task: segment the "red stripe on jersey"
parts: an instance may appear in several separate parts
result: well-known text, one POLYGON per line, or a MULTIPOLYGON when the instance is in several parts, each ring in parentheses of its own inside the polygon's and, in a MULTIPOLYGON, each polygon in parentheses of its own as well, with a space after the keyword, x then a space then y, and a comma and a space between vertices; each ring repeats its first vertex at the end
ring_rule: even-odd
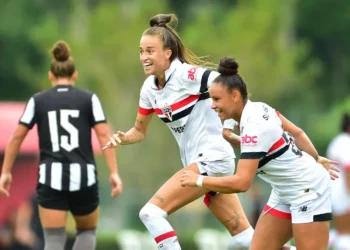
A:
POLYGON ((271 152, 274 151, 280 147, 285 144, 285 141, 282 136, 276 143, 272 145, 272 146, 268 151, 269 154, 271 152))
MULTIPOLYGON (((175 103, 171 105, 170 105, 172 112, 173 112, 185 106, 194 101, 199 99, 200 95, 191 95, 186 98, 175 103)), ((163 114, 161 110, 162 109, 157 108, 153 109, 155 110, 156 114, 163 114)))
POLYGON ((154 109, 146 109, 139 107, 138 110, 139 113, 143 115, 148 115, 154 112, 154 109))
POLYGON ((278 117, 280 116, 280 112, 276 110, 275 111, 278 117))
POLYGON ((164 234, 160 235, 155 238, 155 240, 157 244, 162 241, 172 237, 176 237, 177 236, 175 232, 173 231, 169 231, 171 232, 168 232, 164 234))
POLYGON ((264 210, 263 208, 264 212, 265 212, 272 215, 273 216, 283 219, 287 220, 291 220, 291 214, 286 212, 280 211, 276 209, 269 207, 271 206, 265 205, 264 210))
POLYGON ((350 170, 350 164, 347 164, 342 167, 345 169, 350 170))

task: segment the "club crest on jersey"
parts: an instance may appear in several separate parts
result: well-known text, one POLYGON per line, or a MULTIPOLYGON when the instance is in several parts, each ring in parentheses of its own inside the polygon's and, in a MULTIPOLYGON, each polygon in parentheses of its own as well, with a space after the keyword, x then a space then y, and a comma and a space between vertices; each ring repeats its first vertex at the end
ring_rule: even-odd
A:
POLYGON ((161 108, 161 110, 164 116, 165 115, 171 122, 172 120, 172 111, 171 106, 170 106, 166 104, 161 108))

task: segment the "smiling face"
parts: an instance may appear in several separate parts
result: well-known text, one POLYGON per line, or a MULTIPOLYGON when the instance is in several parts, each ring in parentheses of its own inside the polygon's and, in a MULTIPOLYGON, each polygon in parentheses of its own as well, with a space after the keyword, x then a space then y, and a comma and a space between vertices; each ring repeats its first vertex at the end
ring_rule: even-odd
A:
POLYGON ((143 66, 146 75, 155 75, 156 77, 164 75, 164 72, 170 67, 170 63, 171 49, 163 49, 163 43, 158 35, 145 35, 141 37, 140 46, 140 60, 143 66))
POLYGON ((215 110, 218 114, 221 120, 232 119, 239 121, 243 108, 242 107, 242 100, 239 90, 234 89, 230 92, 226 86, 219 82, 214 82, 209 89, 209 93, 212 99, 212 104, 211 108, 215 110))

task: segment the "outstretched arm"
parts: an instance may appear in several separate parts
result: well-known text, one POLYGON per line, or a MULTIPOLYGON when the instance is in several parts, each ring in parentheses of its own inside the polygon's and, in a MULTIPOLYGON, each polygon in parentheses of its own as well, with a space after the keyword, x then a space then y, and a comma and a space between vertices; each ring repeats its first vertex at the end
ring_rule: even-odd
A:
POLYGON ((124 133, 124 132, 119 131, 111 137, 109 141, 107 143, 102 149, 113 148, 117 147, 119 145, 123 145, 134 144, 140 142, 144 140, 147 133, 148 127, 150 123, 152 118, 152 114, 144 115, 140 113, 138 113, 136 119, 135 125, 131 129, 124 133))

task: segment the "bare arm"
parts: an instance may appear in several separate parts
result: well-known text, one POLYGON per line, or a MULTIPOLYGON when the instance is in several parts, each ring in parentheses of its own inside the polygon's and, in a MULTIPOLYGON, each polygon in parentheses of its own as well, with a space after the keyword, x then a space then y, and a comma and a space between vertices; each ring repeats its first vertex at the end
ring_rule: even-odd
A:
MULTIPOLYGON (((94 129, 98 139, 101 146, 105 145, 109 140, 110 138, 108 128, 106 123, 100 123, 96 125, 95 124, 94 129)), ((107 151, 103 151, 104 157, 110 172, 110 174, 117 173, 118 173, 118 169, 117 165, 116 154, 114 150, 105 150, 107 151)))
POLYGON ((224 128, 222 134, 225 140, 229 142, 232 146, 239 148, 240 148, 240 136, 237 135, 233 133, 231 129, 224 128))
POLYGON ((259 163, 259 159, 241 159, 238 163, 238 168, 236 174, 232 176, 220 177, 201 177, 197 174, 192 171, 184 171, 181 177, 181 184, 184 186, 197 186, 197 181, 199 177, 203 178, 202 187, 214 191, 224 193, 231 193, 246 192, 250 187, 253 181, 259 163))
POLYGON ((17 155, 20 149, 20 147, 28 132, 29 132, 29 128, 19 123, 11 138, 7 146, 5 153, 4 160, 2 168, 2 174, 10 174, 11 172, 12 167, 15 161, 17 155))
POLYGON ((152 118, 152 114, 147 115, 143 115, 139 113, 138 112, 136 119, 136 121, 134 127, 129 130, 125 133, 120 131, 113 135, 107 143, 102 149, 113 148, 117 147, 119 144, 124 145, 133 144, 138 143, 144 140, 146 136, 149 124, 150 124, 152 118))
POLYGON ((319 157, 318 153, 316 149, 309 138, 306 134, 302 129, 298 127, 286 118, 283 115, 279 114, 279 118, 281 119, 284 130, 290 133, 293 137, 297 146, 300 150, 304 151, 310 155, 315 158, 316 162, 317 161, 319 157))
POLYGON ((345 182, 347 191, 350 196, 350 166, 347 168, 345 168, 345 182))

